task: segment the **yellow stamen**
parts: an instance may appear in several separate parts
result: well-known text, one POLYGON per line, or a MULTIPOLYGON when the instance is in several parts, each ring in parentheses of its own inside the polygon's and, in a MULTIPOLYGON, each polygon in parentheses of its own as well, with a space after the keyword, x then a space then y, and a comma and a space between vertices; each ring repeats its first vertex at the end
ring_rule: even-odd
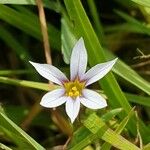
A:
POLYGON ((75 97, 79 96, 80 96, 80 95, 79 91, 75 91, 74 94, 74 96, 77 96, 75 97))
POLYGON ((78 90, 76 86, 73 86, 72 89, 73 91, 77 91, 78 90))
POLYGON ((74 95, 73 92, 69 92, 69 94, 68 95, 72 97, 74 95))
POLYGON ((80 82, 80 81, 76 79, 75 81, 72 81, 64 83, 65 91, 66 89, 66 96, 69 96, 73 98, 74 99, 76 99, 76 97, 81 96, 82 92, 83 87, 84 89, 85 83, 86 82, 80 82))

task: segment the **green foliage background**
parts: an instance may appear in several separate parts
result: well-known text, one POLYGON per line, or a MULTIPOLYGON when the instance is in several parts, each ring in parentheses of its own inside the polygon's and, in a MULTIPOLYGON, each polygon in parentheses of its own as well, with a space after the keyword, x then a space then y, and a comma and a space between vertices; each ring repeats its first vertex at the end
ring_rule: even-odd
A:
POLYGON ((119 57, 117 64, 113 67, 113 72, 110 73, 96 84, 94 84, 91 88, 95 89, 107 98, 108 104, 107 109, 95 111, 87 109, 82 109, 80 115, 80 120, 76 121, 75 124, 71 125, 65 113, 63 106, 57 109, 62 116, 62 120, 63 124, 59 124, 52 111, 48 109, 44 109, 39 106, 40 99, 44 93, 42 90, 49 91, 58 87, 54 85, 50 85, 44 80, 38 76, 29 63, 29 60, 35 61, 41 63, 45 62, 41 31, 36 4, 35 0, 0 0, 0 64, 1 68, 0 73, 0 100, 1 104, 0 111, 0 148, 5 150, 16 149, 24 150, 28 149, 30 150, 35 149, 39 150, 51 148, 53 149, 58 148, 62 149, 68 137, 73 132, 72 137, 66 149, 77 150, 83 149, 88 150, 108 150, 112 148, 126 150, 137 150, 142 149, 146 150, 150 149, 150 127, 149 125, 150 113, 149 109, 150 105, 150 79, 149 64, 150 56, 149 52, 150 18, 150 4, 149 0, 122 0, 103 1, 89 0, 85 1, 75 0, 66 0, 62 1, 56 0, 43 0, 46 14, 48 28, 49 40, 51 47, 53 64, 69 75, 69 61, 72 48, 77 40, 83 36, 88 53, 89 64, 89 68, 98 63, 104 62, 113 58, 119 57))

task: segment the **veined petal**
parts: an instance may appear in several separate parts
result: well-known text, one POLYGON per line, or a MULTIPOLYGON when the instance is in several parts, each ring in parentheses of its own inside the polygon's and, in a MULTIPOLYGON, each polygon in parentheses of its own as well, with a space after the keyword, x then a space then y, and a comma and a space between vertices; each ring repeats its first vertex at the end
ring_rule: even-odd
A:
POLYGON ((70 97, 69 96, 66 102, 66 112, 70 119, 72 123, 73 123, 79 113, 80 107, 80 99, 77 97, 75 100, 70 97))
POLYGON ((93 83, 102 78, 110 71, 117 60, 117 58, 111 61, 109 61, 105 63, 98 64, 93 67, 85 73, 85 74, 81 80, 85 80, 86 82, 86 86, 87 86, 93 83))
POLYGON ((86 70, 87 62, 87 52, 85 47, 83 38, 81 37, 77 42, 74 47, 72 51, 70 63, 70 76, 72 77, 70 77, 72 81, 77 77, 80 77, 78 78, 82 77, 86 70))
POLYGON ((30 62, 35 68, 40 75, 49 80, 57 84, 62 85, 63 81, 68 81, 67 77, 63 74, 60 70, 53 66, 48 64, 43 64, 35 63, 30 61, 30 62))
POLYGON ((85 106, 91 109, 98 109, 103 108, 107 106, 106 100, 100 95, 94 91, 88 89, 84 89, 83 92, 83 96, 84 97, 80 98, 80 102, 85 106))
POLYGON ((55 90, 54 90, 45 94, 42 98, 41 103, 40 101, 40 105, 45 106, 43 107, 51 108, 56 107, 66 102, 67 99, 65 95, 64 97, 65 90, 63 89, 57 89, 55 90))

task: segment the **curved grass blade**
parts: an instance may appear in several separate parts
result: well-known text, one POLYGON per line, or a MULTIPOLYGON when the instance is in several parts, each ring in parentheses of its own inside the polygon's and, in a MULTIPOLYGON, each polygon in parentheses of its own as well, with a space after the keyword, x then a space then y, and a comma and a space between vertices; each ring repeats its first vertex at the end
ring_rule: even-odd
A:
POLYGON ((54 89, 58 87, 54 85, 48 85, 50 84, 36 82, 30 81, 21 80, 8 78, 9 77, 0 77, 0 83, 2 83, 14 85, 28 87, 42 90, 49 91, 54 89))
MULTIPOLYGON (((35 0, 0 0, 0 4, 8 4, 23 5, 36 5, 36 4, 35 0)), ((47 0, 43 0, 44 6, 48 8, 57 12, 59 12, 60 8, 59 7, 59 3, 53 1, 47 0)))
MULTIPOLYGON (((16 10, 9 7, 5 5, 0 4, 0 19, 1 19, 15 27, 21 30, 31 36, 37 39, 42 41, 41 31, 40 28, 39 21, 37 16, 33 14, 31 16, 22 12, 16 11, 16 10), (24 19, 22 22, 22 18, 24 19)), ((53 26, 54 25, 48 24, 48 31, 52 48, 56 49, 60 49, 60 44, 59 46, 60 40, 60 32, 53 26)))
POLYGON ((16 144, 19 144, 19 146, 24 148, 25 147, 31 150, 36 150, 34 149, 41 150, 45 150, 45 148, 44 148, 33 139, 27 134, 19 127, 9 119, 6 115, 1 112, 0 113, 0 129, 5 132, 9 136, 15 140, 13 141, 20 142, 16 144))
POLYGON ((12 150, 12 149, 1 143, 0 144, 0 148, 3 150, 12 150))
POLYGON ((150 1, 148 0, 130 0, 136 3, 145 7, 150 7, 150 1))
MULTIPOLYGON (((123 130, 127 124, 129 120, 132 116, 134 112, 134 107, 129 113, 121 122, 115 131, 117 134, 120 134, 123 130)), ((111 146, 111 144, 110 144, 106 142, 102 145, 101 150, 110 150, 111 146)))

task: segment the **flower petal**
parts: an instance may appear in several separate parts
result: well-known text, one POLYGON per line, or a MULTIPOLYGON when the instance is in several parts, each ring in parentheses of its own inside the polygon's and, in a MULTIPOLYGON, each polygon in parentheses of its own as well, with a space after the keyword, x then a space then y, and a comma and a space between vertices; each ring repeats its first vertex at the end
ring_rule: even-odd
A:
POLYGON ((65 90, 63 89, 58 89, 54 90, 45 94, 42 98, 41 103, 40 101, 40 105, 45 106, 43 107, 51 108, 56 107, 66 102, 67 98, 64 96, 63 96, 65 92, 65 90))
POLYGON ((94 91, 88 89, 84 89, 82 92, 84 97, 80 98, 80 102, 85 106, 91 109, 98 109, 103 108, 107 106, 106 100, 100 95, 94 91))
POLYGON ((80 107, 80 99, 78 97, 75 99, 73 99, 70 97, 69 96, 66 102, 66 112, 69 117, 71 121, 71 123, 73 123, 79 113, 80 107))
POLYGON ((83 38, 81 37, 77 42, 74 47, 72 51, 70 63, 70 75, 71 80, 75 80, 75 78, 80 77, 78 78, 82 77, 86 70, 87 62, 87 52, 85 47, 83 38))
POLYGON ((63 74, 60 70, 53 66, 48 64, 42 64, 36 63, 29 61, 35 68, 40 75, 49 80, 57 84, 62 85, 63 80, 64 81, 68 81, 67 77, 63 74))
POLYGON ((109 61, 105 63, 97 64, 97 65, 93 67, 88 71, 87 72, 83 77, 81 80, 85 80, 86 82, 86 86, 87 86, 95 82, 103 77, 110 71, 117 60, 117 58, 111 61, 109 61))

